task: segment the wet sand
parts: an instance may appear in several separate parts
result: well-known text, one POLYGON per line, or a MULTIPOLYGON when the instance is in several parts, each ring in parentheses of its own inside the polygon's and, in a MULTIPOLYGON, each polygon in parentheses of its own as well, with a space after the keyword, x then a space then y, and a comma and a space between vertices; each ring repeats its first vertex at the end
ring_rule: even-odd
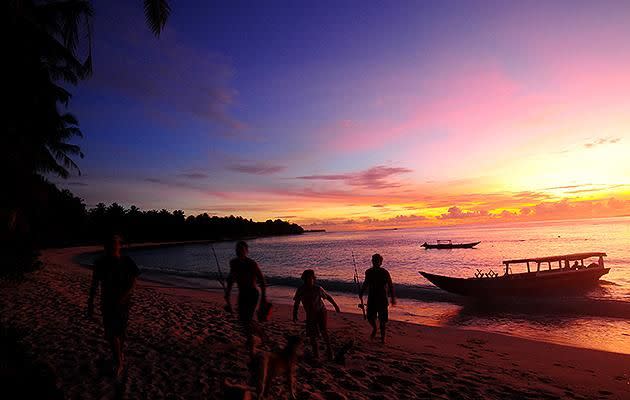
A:
MULTIPOLYGON (((141 280, 135 292, 128 335, 127 357, 128 367, 126 376, 120 381, 113 380, 109 372, 109 352, 98 313, 95 321, 85 318, 85 308, 91 272, 72 260, 76 255, 95 248, 50 249, 42 253, 43 268, 32 274, 20 285, 2 284, 1 322, 19 329, 27 335, 21 340, 38 360, 48 364, 56 375, 57 383, 67 398, 95 399, 108 398, 222 398, 221 383, 225 378, 245 384, 248 376, 242 335, 234 316, 224 312, 221 292, 169 287, 141 280)), ((356 344, 349 354, 345 367, 326 361, 315 367, 301 359, 298 369, 298 397, 305 399, 494 398, 563 398, 586 399, 595 398, 618 399, 630 397, 630 355, 626 355, 538 342, 491 333, 416 325, 394 321, 390 323, 388 342, 385 346, 369 340, 369 326, 358 314, 329 312, 330 333, 337 348, 352 338, 356 344)), ((276 305, 270 322, 264 324, 269 340, 266 347, 283 346, 286 335, 302 332, 304 326, 290 322, 290 306, 276 305)), ((285 398, 284 386, 280 384, 274 386, 268 398, 285 398)))

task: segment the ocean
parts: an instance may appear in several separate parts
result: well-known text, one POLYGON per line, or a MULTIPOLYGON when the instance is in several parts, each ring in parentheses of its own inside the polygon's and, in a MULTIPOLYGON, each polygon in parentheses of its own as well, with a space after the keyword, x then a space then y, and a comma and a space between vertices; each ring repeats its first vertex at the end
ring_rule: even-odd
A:
MULTIPOLYGON (((388 269, 394 281, 399 303, 390 310, 390 318, 413 323, 489 331, 531 339, 630 354, 630 217, 570 221, 553 221, 477 226, 460 226, 368 231, 306 233, 302 235, 262 238, 249 240, 250 256, 258 262, 270 286, 270 296, 273 302, 290 303, 303 269, 315 269, 319 284, 333 294, 344 311, 359 313, 356 285, 353 281, 354 269, 353 254, 361 279, 373 253, 380 253, 384 259, 383 267, 388 269), (568 296, 548 298, 514 299, 489 304, 447 293, 435 287, 417 272, 424 271, 459 277, 472 277, 477 269, 503 273, 501 260, 566 254, 578 252, 606 252, 605 264, 612 270, 602 278, 599 285, 583 296, 568 296), (475 249, 426 250, 419 246, 425 241, 432 242, 438 239, 449 239, 455 242, 482 241, 475 249)), ((206 243, 143 249, 130 249, 126 251, 140 267, 145 277, 160 282, 201 289, 216 289, 217 266, 210 245, 206 243)), ((234 242, 213 243, 223 275, 227 273, 229 260, 234 256, 234 242)), ((81 261, 88 263, 95 255, 84 255, 81 261)))

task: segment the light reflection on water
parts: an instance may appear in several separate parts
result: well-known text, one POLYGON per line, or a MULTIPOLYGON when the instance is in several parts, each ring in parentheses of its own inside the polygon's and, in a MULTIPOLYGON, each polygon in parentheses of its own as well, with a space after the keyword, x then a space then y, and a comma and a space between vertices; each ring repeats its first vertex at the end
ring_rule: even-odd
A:
MULTIPOLYGON (((418 323, 487 330, 532 338, 612 351, 630 353, 630 312, 623 311, 620 315, 603 312, 583 317, 578 310, 568 316, 551 311, 546 313, 545 308, 534 310, 488 309, 437 290, 418 274, 419 270, 460 277, 472 277, 476 269, 501 271, 501 260, 553 255, 578 252, 603 251, 609 254, 605 261, 611 272, 603 277, 603 283, 587 295, 592 300, 614 301, 630 302, 630 217, 593 220, 531 223, 515 225, 405 229, 362 232, 314 233, 297 236, 262 238, 249 241, 251 257, 258 261, 267 277, 299 277, 304 269, 313 268, 330 291, 336 291, 345 309, 356 311, 356 300, 351 283, 353 274, 352 252, 356 258, 361 276, 369 264, 371 255, 378 251, 384 258, 384 264, 403 293, 409 295, 392 312, 392 318, 418 323), (438 239, 450 239, 456 242, 483 241, 476 249, 424 250, 419 244, 438 239)), ((187 275, 206 276, 217 269, 208 244, 191 245, 130 251, 142 269, 160 269, 187 275)), ((234 242, 222 242, 214 245, 224 273, 234 250, 234 242)), ((290 290, 275 287, 273 291, 278 301, 290 300, 290 290)), ((279 283, 296 284, 296 280, 288 283, 279 278, 279 283)))

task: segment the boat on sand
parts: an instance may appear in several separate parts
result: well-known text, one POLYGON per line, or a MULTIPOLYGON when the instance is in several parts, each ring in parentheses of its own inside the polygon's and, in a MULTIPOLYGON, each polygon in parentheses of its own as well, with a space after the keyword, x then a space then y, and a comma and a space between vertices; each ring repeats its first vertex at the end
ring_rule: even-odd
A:
POLYGON ((438 287, 446 291, 461 295, 483 298, 513 296, 531 296, 581 292, 596 285, 601 277, 609 272, 610 268, 605 268, 603 258, 607 253, 597 252, 589 252, 537 258, 508 260, 503 261, 504 271, 502 275, 491 270, 484 272, 478 269, 474 277, 468 278, 451 277, 419 271, 421 275, 438 287), (526 264, 527 272, 513 273, 511 266, 517 264, 526 264), (584 261, 595 257, 597 261, 586 265, 584 261))

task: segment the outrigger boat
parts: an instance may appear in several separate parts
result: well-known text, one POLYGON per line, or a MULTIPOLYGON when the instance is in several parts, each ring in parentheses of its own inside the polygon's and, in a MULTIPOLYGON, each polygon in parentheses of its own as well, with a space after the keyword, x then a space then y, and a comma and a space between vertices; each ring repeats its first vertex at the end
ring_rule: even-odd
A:
POLYGON ((459 243, 454 243, 450 240, 437 240, 437 244, 430 244, 426 242, 420 246, 426 249, 444 249, 465 248, 472 248, 482 242, 459 243))
POLYGON ((597 252, 590 252, 538 258, 507 260, 502 262, 506 271, 501 275, 491 270, 484 272, 478 269, 473 278, 459 278, 445 276, 419 271, 421 275, 438 287, 446 291, 460 295, 485 298, 507 296, 532 296, 542 294, 548 295, 571 292, 573 293, 585 290, 597 284, 600 277, 608 273, 610 268, 605 268, 603 258, 607 253, 597 252), (517 273, 512 273, 511 264, 527 264, 527 272, 517 273), (597 262, 585 265, 584 261, 590 258, 597 258, 597 262))

